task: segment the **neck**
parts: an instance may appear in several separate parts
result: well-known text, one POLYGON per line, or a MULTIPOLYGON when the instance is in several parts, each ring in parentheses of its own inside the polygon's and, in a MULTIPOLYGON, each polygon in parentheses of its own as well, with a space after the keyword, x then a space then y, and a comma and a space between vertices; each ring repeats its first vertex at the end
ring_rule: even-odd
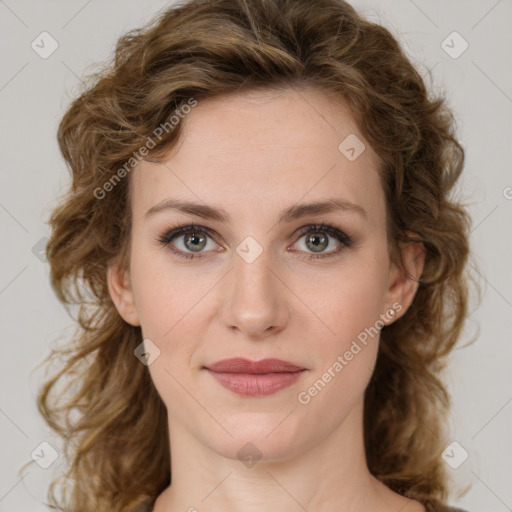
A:
POLYGON ((372 510, 379 511, 388 509, 383 507, 383 502, 391 504, 403 504, 405 499, 393 493, 371 475, 366 465, 362 426, 363 406, 362 401, 331 436, 299 453, 275 460, 264 456, 250 468, 239 460, 226 457, 204 445, 179 423, 170 419, 169 424, 171 455, 172 483, 156 501, 154 512, 225 510, 251 512, 269 510, 290 512, 312 510, 320 512, 337 510, 348 511, 372 510))

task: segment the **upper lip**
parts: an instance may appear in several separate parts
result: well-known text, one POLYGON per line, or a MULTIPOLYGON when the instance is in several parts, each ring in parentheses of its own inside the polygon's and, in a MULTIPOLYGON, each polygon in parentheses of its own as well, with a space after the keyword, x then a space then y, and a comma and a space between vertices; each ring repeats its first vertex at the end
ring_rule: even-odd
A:
POLYGON ((306 369, 304 368, 279 359, 265 359, 258 361, 253 361, 243 358, 232 358, 222 360, 205 367, 212 371, 220 373, 236 373, 259 374, 283 372, 296 372, 306 369))

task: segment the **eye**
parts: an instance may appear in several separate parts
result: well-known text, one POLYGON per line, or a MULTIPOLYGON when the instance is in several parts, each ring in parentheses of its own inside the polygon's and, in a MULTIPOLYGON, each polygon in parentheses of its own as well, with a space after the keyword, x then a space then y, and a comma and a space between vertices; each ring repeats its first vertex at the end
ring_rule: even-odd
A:
POLYGON ((301 239, 304 238, 303 247, 305 248, 303 252, 313 251, 313 253, 304 257, 309 260, 325 258, 337 256, 344 248, 352 246, 353 242, 350 236, 347 235, 332 225, 323 223, 319 225, 313 225, 307 226, 300 231, 301 239), (336 248, 328 252, 324 251, 332 246, 336 248), (334 244, 330 240, 330 238, 335 240, 334 244))
MULTIPOLYGON (((169 230, 157 239, 158 243, 167 248, 178 257, 184 259, 197 259, 205 257, 205 253, 216 250, 217 245, 214 241, 217 235, 211 230, 202 226, 186 225, 169 230)), ((352 238, 330 224, 307 225, 298 233, 302 240, 304 236, 303 250, 292 249, 293 252, 313 252, 303 257, 309 260, 322 258, 335 257, 345 248, 353 245, 352 238), (335 250, 325 252, 330 246, 335 246, 335 250), (330 239, 335 239, 333 243, 330 239)))
POLYGON ((201 226, 190 225, 186 226, 180 226, 167 232, 162 236, 158 238, 158 242, 162 245, 168 247, 177 257, 185 259, 194 259, 204 257, 201 252, 207 252, 210 250, 214 250, 216 246, 215 242, 208 244, 209 239, 213 239, 213 233, 208 229, 201 226))

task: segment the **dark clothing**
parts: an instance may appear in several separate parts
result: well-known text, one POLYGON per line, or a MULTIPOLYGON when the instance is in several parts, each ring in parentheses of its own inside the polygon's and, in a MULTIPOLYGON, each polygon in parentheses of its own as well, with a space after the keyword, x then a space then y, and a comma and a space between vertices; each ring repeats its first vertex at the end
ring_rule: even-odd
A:
POLYGON ((430 504, 426 503, 428 504, 424 504, 426 511, 427 512, 468 512, 464 510, 463 509, 451 507, 444 505, 437 506, 435 505, 430 504))

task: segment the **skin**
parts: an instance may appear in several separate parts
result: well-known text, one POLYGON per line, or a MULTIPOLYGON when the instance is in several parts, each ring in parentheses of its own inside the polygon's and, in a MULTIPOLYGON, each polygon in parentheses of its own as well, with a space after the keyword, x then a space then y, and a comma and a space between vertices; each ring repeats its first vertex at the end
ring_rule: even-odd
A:
MULTIPOLYGON (((307 404, 299 403, 297 395, 311 387, 350 347, 353 340, 397 303, 402 309, 387 324, 403 315, 415 297, 417 280, 409 279, 390 261, 386 228, 385 197, 377 171, 378 159, 342 103, 314 89, 290 89, 238 93, 202 101, 185 117, 182 137, 163 164, 141 162, 131 176, 133 222, 129 270, 123 271, 114 261, 108 271, 109 290, 120 315, 132 325, 141 325, 144 338, 150 338, 161 353, 148 367, 155 385, 167 408, 171 448, 172 485, 158 497, 153 512, 195 511, 327 511, 424 512, 423 505, 394 493, 369 474, 365 458, 362 421, 364 392, 374 370, 379 340, 375 337, 307 404), (308 369, 294 385, 267 397, 244 397, 222 388, 202 366, 236 356, 256 360, 276 357, 308 369), (216 233, 216 239, 209 238, 199 260, 180 259, 156 240, 179 223, 204 226, 216 233), (317 254, 298 229, 324 222, 332 224, 353 238, 354 244, 330 258, 308 261, 307 257, 317 254), (328 199, 344 199, 364 208, 366 216, 348 210, 312 215, 278 224, 281 211, 293 205, 328 199), (167 208, 148 216, 147 211, 168 198, 183 199, 224 209, 231 217, 229 221, 208 220, 167 208), (360 156, 351 162, 337 148, 349 134, 354 134, 367 146, 360 156), (249 236, 256 240, 263 252, 249 264, 235 250, 249 236), (236 453, 249 442, 256 447, 262 458, 250 468, 243 464, 236 453)), ((419 279, 424 261, 423 248, 411 244, 401 251, 409 272, 419 279)), ((182 234, 172 242, 176 249, 193 255, 182 234)), ((335 253, 340 244, 331 236, 321 254, 335 253)))

